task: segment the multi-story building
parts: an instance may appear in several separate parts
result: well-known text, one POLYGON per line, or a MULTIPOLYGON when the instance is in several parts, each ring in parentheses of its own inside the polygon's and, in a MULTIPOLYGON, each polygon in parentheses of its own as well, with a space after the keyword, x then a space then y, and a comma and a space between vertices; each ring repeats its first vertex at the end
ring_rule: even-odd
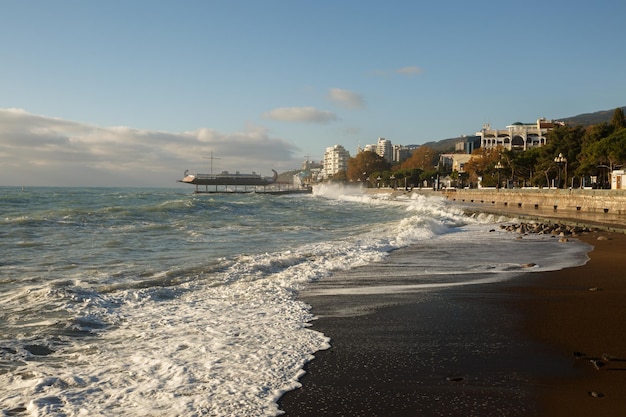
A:
POLYGON ((541 118, 535 123, 528 123, 526 124, 518 122, 508 126, 504 129, 492 129, 489 124, 484 125, 482 129, 475 134, 481 138, 481 147, 489 149, 501 146, 505 149, 510 150, 514 149, 519 150, 525 150, 536 147, 544 146, 546 143, 546 133, 562 122, 557 122, 541 118))
POLYGON ((392 163, 394 154, 393 153, 393 147, 391 141, 384 138, 378 138, 376 149, 376 153, 387 161, 387 162, 392 163))
POLYGON ((365 146, 363 149, 359 147, 357 152, 359 153, 363 151, 376 153, 377 149, 377 145, 371 144, 367 144, 369 145, 365 145, 365 146))
POLYGON ((325 178, 328 178, 340 171, 347 171, 347 164, 350 157, 349 152, 341 145, 336 145, 327 148, 324 155, 323 172, 325 178))
POLYGON ((413 150, 409 147, 400 145, 393 145, 393 162, 396 162, 400 163, 404 161, 409 158, 410 158, 412 151, 413 150))

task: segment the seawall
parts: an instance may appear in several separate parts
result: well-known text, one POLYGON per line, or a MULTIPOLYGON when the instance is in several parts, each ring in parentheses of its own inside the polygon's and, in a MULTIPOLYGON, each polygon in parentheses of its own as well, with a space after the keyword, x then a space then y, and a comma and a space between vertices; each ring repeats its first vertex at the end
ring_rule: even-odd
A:
POLYGON ((626 190, 544 189, 465 189, 463 190, 453 190, 441 192, 447 199, 462 202, 486 204, 496 206, 509 206, 513 208, 532 210, 539 209, 543 210, 548 209, 556 211, 566 211, 597 214, 606 213, 622 215, 626 214, 626 190))
POLYGON ((366 193, 375 194, 389 194, 396 196, 416 193, 428 196, 437 196, 460 205, 472 212, 479 212, 499 214, 533 220, 552 222, 559 222, 572 225, 584 225, 593 226, 606 230, 626 233, 626 190, 536 189, 471 189, 434 191, 428 188, 409 190, 384 188, 382 189, 367 189, 366 193))

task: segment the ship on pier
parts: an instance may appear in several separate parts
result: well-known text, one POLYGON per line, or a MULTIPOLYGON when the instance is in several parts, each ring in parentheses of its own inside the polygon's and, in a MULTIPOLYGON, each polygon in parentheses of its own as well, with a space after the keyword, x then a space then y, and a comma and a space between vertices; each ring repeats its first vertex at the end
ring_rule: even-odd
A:
POLYGON ((183 178, 180 182, 195 185, 195 193, 249 193, 284 194, 309 193, 312 191, 310 187, 301 188, 295 187, 291 184, 278 181, 278 172, 272 169, 273 173, 272 177, 263 176, 256 173, 242 173, 238 172, 232 173, 225 171, 219 174, 190 174, 186 170, 183 178), (199 187, 204 185, 204 189, 199 187))
POLYGON ((273 177, 264 177, 254 172, 250 174, 237 172, 235 173, 230 173, 226 170, 219 174, 190 174, 186 170, 184 177, 180 182, 196 185, 205 185, 240 186, 263 186, 275 183, 278 177, 278 173, 274 170, 272 170, 274 174, 273 177))

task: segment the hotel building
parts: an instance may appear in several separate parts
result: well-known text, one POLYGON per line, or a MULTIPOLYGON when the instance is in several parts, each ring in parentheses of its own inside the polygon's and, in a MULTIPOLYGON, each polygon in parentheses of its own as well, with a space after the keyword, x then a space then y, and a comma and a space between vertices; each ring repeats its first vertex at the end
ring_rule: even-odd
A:
POLYGON ((546 143, 546 134, 556 126, 563 123, 541 118, 535 123, 526 124, 518 122, 508 126, 504 129, 492 129, 489 124, 484 125, 481 131, 477 132, 476 136, 480 137, 481 147, 491 149, 500 146, 508 150, 526 150, 531 148, 544 146, 546 143))

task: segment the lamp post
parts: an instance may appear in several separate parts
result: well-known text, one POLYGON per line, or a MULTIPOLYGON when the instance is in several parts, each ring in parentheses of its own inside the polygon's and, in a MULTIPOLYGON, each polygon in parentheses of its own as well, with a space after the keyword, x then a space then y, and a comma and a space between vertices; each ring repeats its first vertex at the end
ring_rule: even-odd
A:
POLYGON ((495 166, 495 168, 497 171, 497 180, 498 180, 496 188, 498 190, 500 187, 500 172, 503 168, 503 166, 499 160, 498 162, 495 166))
POLYGON ((560 154, 554 158, 554 162, 557 164, 558 170, 558 180, 556 188, 561 188, 561 170, 563 165, 567 163, 567 160, 565 156, 564 157, 562 153, 558 153, 560 154))

